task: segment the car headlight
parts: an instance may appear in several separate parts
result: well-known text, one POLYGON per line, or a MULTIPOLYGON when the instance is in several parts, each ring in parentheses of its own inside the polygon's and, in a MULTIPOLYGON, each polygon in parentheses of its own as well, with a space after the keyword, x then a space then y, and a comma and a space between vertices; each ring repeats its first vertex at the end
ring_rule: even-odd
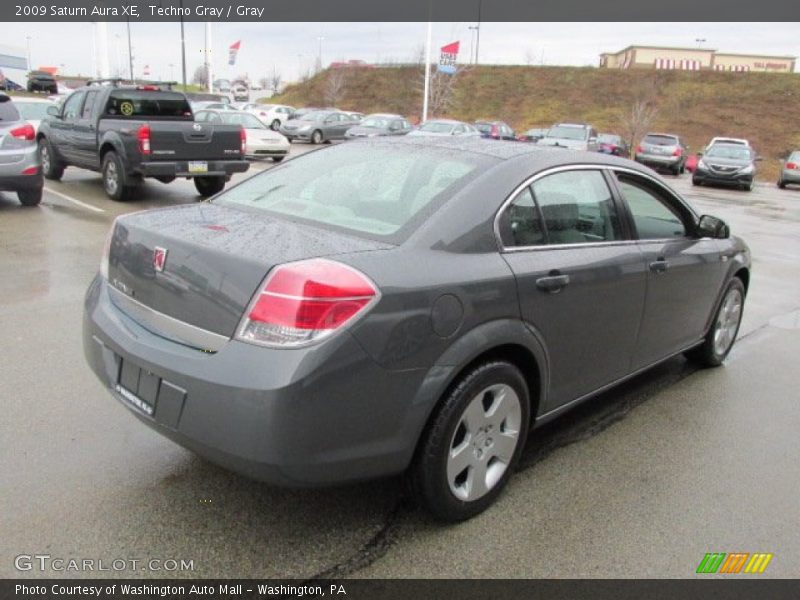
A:
POLYGON ((697 168, 706 170, 708 169, 708 165, 702 159, 700 160, 699 160, 697 164, 697 168))
POLYGON ((741 168, 739 171, 740 174, 748 174, 753 173, 754 169, 753 165, 752 164, 741 168))

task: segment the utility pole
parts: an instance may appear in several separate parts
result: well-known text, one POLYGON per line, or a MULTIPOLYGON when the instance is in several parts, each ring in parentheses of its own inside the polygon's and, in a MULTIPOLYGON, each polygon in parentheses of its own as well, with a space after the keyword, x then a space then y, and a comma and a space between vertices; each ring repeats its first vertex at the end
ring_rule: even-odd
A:
POLYGON ((27 67, 29 71, 33 69, 31 59, 31 36, 26 36, 27 48, 27 67))
POLYGON ((132 51, 131 31, 130 26, 130 20, 128 17, 127 22, 127 35, 128 41, 129 63, 129 75, 131 82, 134 82, 134 61, 132 51))
POLYGON ((476 27, 477 29, 477 36, 475 54, 475 64, 477 65, 479 62, 479 56, 480 36, 481 22, 482 4, 482 0, 478 0, 478 22, 476 27))
POLYGON ((474 64, 475 61, 474 57, 475 35, 479 28, 478 26, 469 26, 468 28, 470 31, 471 40, 470 43, 470 58, 469 60, 470 64, 474 64))
POLYGON ((318 49, 317 66, 316 71, 318 72, 322 70, 322 43, 326 37, 322 36, 317 36, 318 44, 318 49))
POLYGON ((207 90, 209 93, 213 92, 212 56, 211 51, 211 23, 207 20, 205 27, 205 35, 206 39, 205 50, 205 57, 206 69, 205 67, 207 82, 207 90))
POLYGON ((182 63, 182 83, 185 91, 187 83, 186 64, 185 39, 184 21, 183 14, 183 0, 180 0, 180 7, 181 11, 180 24, 181 51, 182 63))
POLYGON ((432 35, 432 22, 428 20, 427 29, 427 35, 425 57, 425 73, 424 90, 423 109, 422 122, 426 122, 428 115, 430 79, 430 71, 432 35))

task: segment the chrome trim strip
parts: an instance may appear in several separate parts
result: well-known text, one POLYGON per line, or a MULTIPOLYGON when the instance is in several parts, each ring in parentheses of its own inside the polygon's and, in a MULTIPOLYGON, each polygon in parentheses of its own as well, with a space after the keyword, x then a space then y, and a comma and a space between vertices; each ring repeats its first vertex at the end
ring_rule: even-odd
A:
POLYGON ((229 342, 230 338, 198 327, 182 321, 157 311, 126 295, 108 284, 109 297, 116 307, 145 328, 158 335, 201 350, 216 352, 220 350, 229 342))
POLYGON ((549 168, 530 177, 514 189, 504 201, 496 213, 493 224, 493 228, 500 253, 547 249, 552 250, 561 248, 592 247, 612 245, 620 245, 626 243, 638 243, 642 241, 659 241, 657 240, 616 240, 601 242, 594 242, 571 244, 554 244, 519 247, 504 247, 499 228, 499 219, 508 206, 525 187, 546 176, 559 172, 576 170, 619 171, 630 173, 648 179, 674 197, 697 219, 697 213, 677 192, 655 177, 639 170, 617 165, 583 163, 549 168))

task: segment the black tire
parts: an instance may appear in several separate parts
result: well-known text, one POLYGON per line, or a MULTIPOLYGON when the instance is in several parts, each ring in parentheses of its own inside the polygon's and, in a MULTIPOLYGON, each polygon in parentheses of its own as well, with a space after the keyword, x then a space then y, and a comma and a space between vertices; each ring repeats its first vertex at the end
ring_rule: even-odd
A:
POLYGON ((116 201, 124 201, 130 198, 131 192, 131 188, 127 183, 127 179, 122 161, 114 151, 109 151, 103 156, 101 173, 102 177, 104 190, 109 198, 116 201))
POLYGON ((779 180, 777 183, 777 185, 780 189, 784 189, 786 188, 786 184, 783 180, 779 180))
POLYGON ((283 156, 273 156, 272 159, 273 162, 278 163, 282 161, 285 157, 283 156))
POLYGON ((671 173, 676 176, 679 176, 681 172, 681 168, 679 164, 671 168, 671 173))
POLYGON ((212 196, 218 193, 224 189, 226 181, 224 177, 220 176, 209 176, 205 177, 194 177, 194 184, 199 194, 204 198, 212 196))
POLYGON ((684 174, 686 172, 685 163, 681 165, 680 170, 680 174, 684 174))
MULTIPOLYGON (((437 519, 452 522, 462 521, 478 514, 490 506, 502 492, 515 467, 526 441, 530 419, 529 392, 524 378, 516 367, 506 361, 492 361, 476 367, 459 380, 446 395, 432 416, 421 438, 413 461, 408 473, 410 487, 417 501, 437 519), (484 483, 490 477, 489 470, 504 469, 494 482, 485 486, 486 491, 472 500, 457 497, 449 479, 448 468, 453 443, 461 446, 471 461, 478 463, 485 462, 484 483), (465 411, 476 400, 484 406, 487 398, 494 403, 488 388, 501 385, 513 390, 518 401, 519 413, 507 418, 489 431, 478 430, 471 434, 466 427, 465 411), (501 431, 516 432, 516 445, 507 463, 492 454, 495 444, 492 436, 499 436, 501 431), (509 419, 514 421, 509 430, 509 419)), ((474 465, 470 464, 454 475, 453 484, 463 485, 466 494, 470 494, 476 474, 474 465)))
POLYGON ((695 186, 701 186, 702 184, 700 180, 694 177, 692 179, 692 185, 695 186))
POLYGON ((749 192, 753 191, 754 187, 754 180, 751 180, 747 183, 742 185, 741 187, 743 191, 747 191, 749 192))
POLYGON ((323 135, 321 131, 319 130, 315 130, 312 134, 310 139, 311 143, 316 145, 322 143, 323 141, 323 135))
POLYGON ((684 353, 687 358, 705 367, 716 367, 722 364, 733 346, 740 326, 746 294, 744 284, 740 278, 734 277, 726 287, 716 311, 710 328, 702 344, 684 353), (718 347, 715 341, 717 333, 721 326, 721 321, 726 316, 722 314, 725 309, 728 298, 730 294, 738 294, 740 304, 737 319, 730 335, 731 339, 723 348, 718 347))
POLYGON ((279 129, 281 124, 279 119, 274 119, 271 123, 270 128, 274 131, 278 131, 279 129))
POLYGON ((43 137, 38 141, 39 155, 42 166, 43 177, 49 180, 60 180, 63 175, 65 167, 56 160, 52 146, 47 138, 43 137))
POLYGON ((41 202, 43 191, 41 187, 37 189, 25 190, 19 190, 17 193, 18 199, 23 206, 30 207, 37 206, 41 202))

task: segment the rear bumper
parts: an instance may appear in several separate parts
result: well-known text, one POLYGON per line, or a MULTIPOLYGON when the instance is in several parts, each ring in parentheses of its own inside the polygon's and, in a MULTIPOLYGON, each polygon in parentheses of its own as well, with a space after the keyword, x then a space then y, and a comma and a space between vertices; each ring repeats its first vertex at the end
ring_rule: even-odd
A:
POLYGON ((646 154, 637 154, 635 157, 636 162, 652 167, 661 168, 678 166, 684 158, 680 156, 664 155, 666 156, 646 154))
POLYGON ((800 170, 788 169, 783 169, 781 173, 781 179, 784 183, 795 184, 800 184, 800 170))
POLYGON ((36 145, 31 143, 30 146, 12 150, 3 150, 0 160, 0 190, 6 191, 35 190, 43 187, 43 177, 36 145), (34 174, 23 175, 23 171, 29 169, 36 169, 34 174))
POLYGON ((86 294, 83 329, 84 353, 90 367, 115 398, 151 428, 179 444, 230 470, 277 485, 296 486, 327 485, 391 475, 404 471, 410 460, 431 405, 416 398, 424 379, 425 370, 397 371, 386 370, 369 358, 352 336, 345 332, 317 346, 292 350, 267 349, 231 340, 215 354, 195 350, 153 334, 118 309, 109 298, 106 282, 97 276, 86 294), (121 382, 120 363, 141 369, 136 397, 153 399, 152 416, 137 407, 116 388, 121 382))
POLYGON ((43 188, 43 178, 40 168, 35 175, 4 176, 0 175, 0 190, 6 191, 37 190, 43 188))
POLYGON ((145 177, 175 177, 230 176, 236 173, 248 171, 249 165, 245 160, 238 160, 182 161, 157 161, 140 163, 136 172, 145 177), (203 172, 195 172, 189 171, 189 162, 206 162, 208 171, 203 172))

